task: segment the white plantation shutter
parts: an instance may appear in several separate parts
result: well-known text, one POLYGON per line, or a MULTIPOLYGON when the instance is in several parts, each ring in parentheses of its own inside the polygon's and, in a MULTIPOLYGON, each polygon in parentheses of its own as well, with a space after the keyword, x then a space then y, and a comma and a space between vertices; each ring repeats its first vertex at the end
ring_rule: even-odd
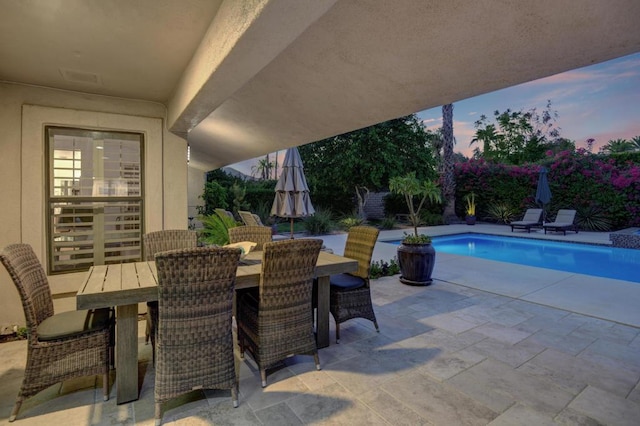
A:
POLYGON ((47 127, 48 163, 48 190, 49 269, 51 273, 83 270, 93 265, 127 262, 141 260, 141 243, 143 208, 142 180, 143 136, 135 133, 109 132, 53 127, 47 127))

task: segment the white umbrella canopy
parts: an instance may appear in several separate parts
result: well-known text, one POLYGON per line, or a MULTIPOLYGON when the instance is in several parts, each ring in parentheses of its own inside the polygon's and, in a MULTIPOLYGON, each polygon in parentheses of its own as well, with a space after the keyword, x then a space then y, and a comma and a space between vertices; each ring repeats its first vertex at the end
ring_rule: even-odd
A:
POLYGON ((293 219, 297 218, 310 216, 315 213, 309 194, 309 190, 303 170, 303 164, 299 154, 298 149, 296 147, 287 149, 282 167, 282 171, 275 188, 276 193, 271 211, 271 215, 291 219, 291 238, 293 238, 293 219))

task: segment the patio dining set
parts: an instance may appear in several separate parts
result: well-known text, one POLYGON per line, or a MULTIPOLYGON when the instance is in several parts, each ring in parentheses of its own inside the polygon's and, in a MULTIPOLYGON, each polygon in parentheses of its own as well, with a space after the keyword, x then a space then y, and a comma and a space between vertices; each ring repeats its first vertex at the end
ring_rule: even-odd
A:
POLYGON ((10 244, 0 254, 0 258, 20 293, 29 332, 28 353, 24 379, 9 420, 14 422, 24 400, 52 385, 75 377, 102 375, 104 401, 109 399, 109 371, 115 365, 118 405, 138 399, 137 309, 139 303, 147 302, 147 335, 152 345, 155 370, 155 424, 161 424, 164 402, 197 389, 230 389, 233 406, 238 406, 238 373, 234 353, 234 341, 238 344, 241 359, 248 352, 258 368, 262 387, 266 387, 268 371, 291 355, 312 355, 317 369, 322 368, 317 349, 329 346, 329 311, 336 322, 336 341, 339 341, 340 323, 356 317, 370 319, 378 330, 370 295, 369 266, 379 230, 365 226, 354 227, 349 231, 343 257, 322 250, 322 240, 310 238, 272 241, 271 228, 253 224, 229 229, 230 247, 197 247, 196 232, 188 230, 163 230, 142 235, 146 260, 132 263, 97 265, 90 268, 76 298, 78 310, 54 314, 51 293, 45 272, 30 245, 10 244), (232 246, 239 242, 251 242, 255 249, 248 253, 232 246), (238 336, 234 340, 234 320, 238 336))

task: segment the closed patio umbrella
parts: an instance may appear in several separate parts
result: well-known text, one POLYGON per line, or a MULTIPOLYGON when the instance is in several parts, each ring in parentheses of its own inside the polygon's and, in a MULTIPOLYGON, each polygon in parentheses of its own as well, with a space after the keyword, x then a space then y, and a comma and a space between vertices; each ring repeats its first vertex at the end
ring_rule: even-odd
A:
POLYGON ((303 170, 303 165, 297 147, 287 149, 282 167, 282 171, 275 188, 276 194, 271 211, 271 215, 290 219, 291 227, 291 237, 293 240, 293 226, 294 218, 306 217, 313 215, 315 211, 311 203, 309 194, 309 190, 303 170))
POLYGON ((543 222, 547 221, 546 220, 546 214, 544 206, 550 202, 552 197, 548 182, 547 174, 547 170, 543 165, 539 172, 539 176, 535 199, 536 203, 541 204, 543 211, 543 222))

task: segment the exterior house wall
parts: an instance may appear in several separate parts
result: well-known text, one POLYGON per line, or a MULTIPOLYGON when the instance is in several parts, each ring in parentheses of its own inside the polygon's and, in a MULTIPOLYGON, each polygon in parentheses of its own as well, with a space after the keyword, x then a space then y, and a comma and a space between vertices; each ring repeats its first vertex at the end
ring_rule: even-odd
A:
POLYGON ((204 206, 204 201, 200 197, 203 193, 206 180, 206 171, 190 166, 188 169, 188 216, 194 218, 193 225, 200 228, 200 221, 197 219, 198 215, 197 206, 204 206))
MULTIPOLYGON (((187 227, 187 182, 186 141, 170 133, 165 126, 166 107, 156 103, 100 96, 23 85, 0 83, 0 158, 2 162, 0 169, 0 198, 2 205, 0 212, 0 248, 12 243, 21 242, 31 244, 43 264, 47 258, 46 253, 45 178, 44 125, 49 124, 78 127, 143 132, 145 136, 145 204, 144 231, 187 227), (182 157, 186 161, 176 161, 182 157)), ((0 334, 11 332, 14 325, 24 325, 24 317, 19 296, 6 270, 0 267, 0 334)), ((53 296, 77 292, 85 273, 51 275, 49 279, 53 296)))

